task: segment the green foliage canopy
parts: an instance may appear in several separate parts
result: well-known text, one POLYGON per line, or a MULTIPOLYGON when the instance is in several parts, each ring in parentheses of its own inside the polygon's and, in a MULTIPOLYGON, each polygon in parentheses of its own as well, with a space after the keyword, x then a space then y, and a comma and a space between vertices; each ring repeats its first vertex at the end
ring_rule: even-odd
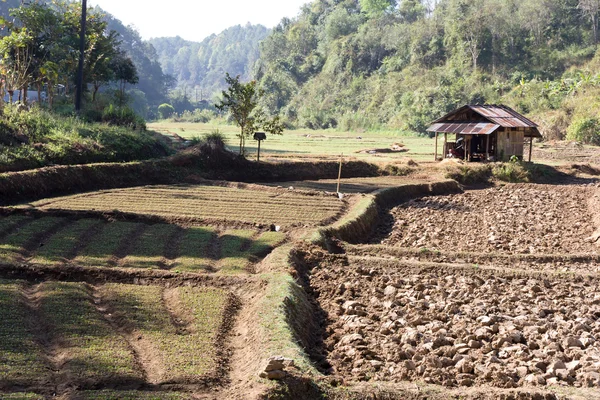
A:
POLYGON ((243 155, 245 151, 245 143, 247 138, 251 137, 258 129, 262 128, 268 133, 279 135, 283 133, 283 126, 280 121, 278 116, 269 119, 258 106, 260 98, 264 93, 258 88, 256 81, 251 81, 247 83, 240 82, 240 76, 232 77, 227 72, 225 80, 228 86, 227 90, 222 92, 222 98, 219 103, 215 105, 218 110, 229 112, 236 124, 240 127, 241 131, 238 136, 240 140, 240 155, 243 155))

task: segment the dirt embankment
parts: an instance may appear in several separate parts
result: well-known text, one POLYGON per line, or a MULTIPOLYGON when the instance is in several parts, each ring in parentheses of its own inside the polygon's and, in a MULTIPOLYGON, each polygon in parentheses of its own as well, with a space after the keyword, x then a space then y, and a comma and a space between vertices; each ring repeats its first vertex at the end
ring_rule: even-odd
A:
POLYGON ((600 294, 600 282, 596 279, 577 279, 534 277, 527 278, 496 274, 481 274, 475 268, 471 272, 449 268, 412 268, 393 261, 356 259, 347 264, 343 258, 333 258, 313 270, 310 283, 318 294, 318 300, 329 316, 325 345, 336 374, 352 380, 389 381, 418 380, 448 386, 490 385, 503 388, 555 385, 594 386, 600 384, 600 342, 596 342, 600 329, 600 294))
POLYGON ((589 239, 594 234, 596 227, 593 222, 600 214, 600 209, 588 205, 588 201, 599 188, 591 186, 514 185, 475 191, 457 195, 430 197, 413 200, 392 210, 393 220, 381 228, 379 238, 383 244, 403 247, 472 252, 497 252, 515 254, 554 254, 599 252, 600 248, 589 239))

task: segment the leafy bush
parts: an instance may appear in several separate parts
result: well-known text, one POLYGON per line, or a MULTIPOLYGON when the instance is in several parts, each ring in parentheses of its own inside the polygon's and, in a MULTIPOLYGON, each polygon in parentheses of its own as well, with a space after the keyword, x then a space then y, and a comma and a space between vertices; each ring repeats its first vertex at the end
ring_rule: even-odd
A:
POLYGON ((600 145, 600 120, 596 117, 581 117, 573 121, 567 131, 567 139, 581 142, 587 144, 600 145))
POLYGON ((214 129, 211 133, 204 135, 204 143, 210 147, 214 149, 224 149, 225 147, 225 136, 221 133, 219 129, 214 129))
POLYGON ((193 111, 187 111, 189 110, 184 111, 181 115, 174 115, 174 121, 177 122, 206 123, 217 117, 213 111, 207 109, 199 110, 201 109, 197 109, 193 111))
POLYGON ((158 112, 160 116, 162 119, 166 119, 171 117, 175 111, 174 107, 170 104, 164 103, 165 104, 161 104, 158 108, 158 112))
POLYGON ((506 163, 499 164, 494 167, 492 171, 493 176, 497 179, 501 181, 513 183, 523 183, 530 182, 530 175, 529 171, 525 167, 524 163, 517 160, 511 160, 510 162, 506 163))
POLYGON ((102 116, 102 121, 112 126, 119 126, 128 127, 134 130, 146 130, 145 120, 139 116, 129 107, 115 107, 112 103, 106 108, 104 110, 102 116))

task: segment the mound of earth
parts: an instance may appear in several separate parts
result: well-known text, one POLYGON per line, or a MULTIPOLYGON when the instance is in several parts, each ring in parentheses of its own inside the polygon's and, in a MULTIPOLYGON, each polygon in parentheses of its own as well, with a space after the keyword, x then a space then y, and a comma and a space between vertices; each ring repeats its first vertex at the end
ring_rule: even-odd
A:
POLYGON ((456 195, 429 197, 413 200, 392 210, 393 222, 382 228, 383 244, 405 247, 455 251, 527 254, 598 253, 600 249, 592 238, 597 228, 593 221, 600 211, 591 205, 591 201, 600 186, 507 185, 503 187, 474 191, 456 195))

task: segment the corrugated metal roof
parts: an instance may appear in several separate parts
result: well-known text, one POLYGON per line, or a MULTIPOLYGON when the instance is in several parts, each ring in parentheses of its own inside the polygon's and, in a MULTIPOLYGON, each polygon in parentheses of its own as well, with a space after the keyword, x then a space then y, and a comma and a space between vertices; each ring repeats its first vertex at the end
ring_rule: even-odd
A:
POLYGON ((501 125, 490 123, 450 123, 436 123, 426 130, 432 132, 444 133, 467 134, 487 135, 492 133, 496 131, 501 125))
POLYGON ((531 128, 539 126, 510 108, 502 105, 469 105, 468 107, 489 120, 503 127, 529 127, 531 128))

